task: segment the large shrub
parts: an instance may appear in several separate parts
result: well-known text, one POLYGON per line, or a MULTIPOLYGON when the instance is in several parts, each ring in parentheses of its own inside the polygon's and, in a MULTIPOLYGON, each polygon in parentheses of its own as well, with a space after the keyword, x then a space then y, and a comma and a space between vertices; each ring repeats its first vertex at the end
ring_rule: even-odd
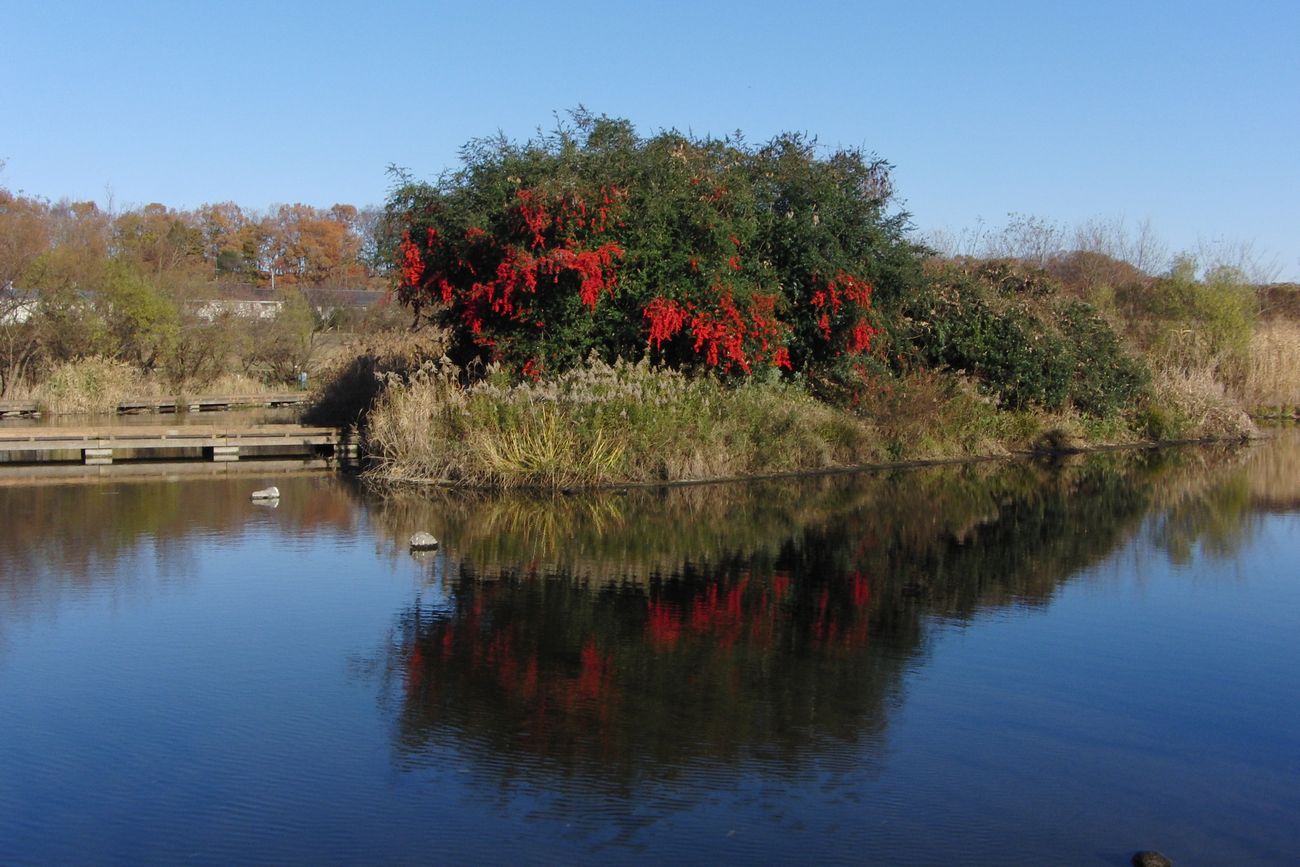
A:
POLYGON ((522 144, 499 138, 474 141, 463 150, 463 167, 434 183, 402 182, 387 204, 388 231, 400 276, 397 296, 420 314, 451 327, 453 359, 486 358, 533 377, 577 364, 593 351, 603 358, 645 358, 674 367, 694 366, 745 376, 767 368, 823 368, 868 353, 878 329, 872 310, 873 292, 896 296, 919 271, 915 247, 904 238, 905 214, 891 212, 888 166, 855 150, 823 155, 814 142, 792 134, 755 147, 738 139, 701 139, 671 131, 641 139, 628 122, 577 112, 572 125, 522 144))
POLYGON ((1069 405, 1090 416, 1108 416, 1139 398, 1150 377, 1142 363, 1127 354, 1113 328, 1086 303, 1061 296, 1058 283, 1040 270, 1009 262, 960 263, 937 271, 929 281, 895 305, 887 318, 895 345, 909 348, 912 363, 962 372, 973 377, 1006 408, 1040 407, 1053 410, 1069 405))

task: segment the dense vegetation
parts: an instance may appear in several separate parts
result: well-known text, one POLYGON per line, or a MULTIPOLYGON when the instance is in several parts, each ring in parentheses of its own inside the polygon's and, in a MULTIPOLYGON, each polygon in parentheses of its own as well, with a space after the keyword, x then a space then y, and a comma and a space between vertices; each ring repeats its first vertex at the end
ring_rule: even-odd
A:
MULTIPOLYGON (((461 168, 429 184, 401 176, 386 208, 399 299, 431 324, 442 359, 381 397, 372 440, 388 474, 470 483, 555 485, 741 474, 904 458, 989 453, 1011 448, 1243 433, 1250 422, 1197 377, 1227 387, 1243 385, 1253 326, 1254 289, 1225 268, 1200 277, 1184 261, 1159 278, 1100 250, 1052 251, 1039 232, 1037 259, 1014 249, 999 257, 940 256, 915 240, 894 198, 888 164, 855 150, 826 151, 805 137, 785 134, 761 145, 666 132, 640 138, 628 122, 579 112, 554 132, 520 143, 497 137, 466 146, 461 168)), ((1031 219, 1020 230, 1043 229, 1031 219)))
POLYGON ((1015 214, 1002 232, 919 240, 895 197, 888 163, 857 150, 827 150, 806 136, 785 134, 760 144, 664 131, 644 138, 627 121, 577 111, 554 131, 520 143, 497 137, 468 143, 459 168, 427 183, 401 173, 384 209, 284 207, 256 216, 229 203, 181 213, 156 204, 112 216, 89 204, 52 203, 0 190, 0 392, 34 394, 51 407, 82 407, 76 396, 142 388, 191 389, 232 373, 273 384, 307 368, 323 384, 314 420, 364 425, 380 475, 467 484, 555 486, 710 477, 1103 443, 1245 435, 1253 429, 1243 410, 1290 414, 1300 402, 1300 292, 1269 281, 1245 256, 1167 256, 1146 226, 1088 223, 1072 237, 1063 227, 1015 214), (328 320, 298 291, 305 286, 388 286, 398 302, 361 321, 328 320), (232 281, 280 288, 281 313, 265 319, 218 313, 206 302, 232 281), (321 365, 320 335, 334 327, 363 334, 321 365))
POLYGON ((878 285, 888 294, 904 285, 897 272, 918 271, 917 248, 904 237, 905 215, 890 212, 887 165, 846 150, 821 159, 812 141, 786 135, 758 148, 733 140, 697 140, 671 132, 641 140, 627 122, 578 114, 573 126, 522 145, 499 139, 471 143, 464 168, 436 184, 404 183, 389 201, 390 226, 399 233, 400 299, 452 329, 452 358, 461 364, 480 354, 530 375, 569 367, 595 352, 607 360, 648 358, 671 367, 710 368, 723 375, 744 376, 775 368, 795 371, 850 366, 868 355, 876 330, 872 295, 878 285))
POLYGON ((397 242, 401 301, 450 330, 450 358, 463 365, 478 356, 535 379, 547 371, 564 371, 594 354, 605 361, 647 359, 664 367, 736 377, 793 375, 809 382, 817 393, 861 406, 882 378, 935 368, 967 373, 1004 407, 1074 408, 1085 415, 1107 417, 1141 397, 1148 377, 1103 317, 1082 299, 1062 297, 1054 281, 1009 265, 925 273, 926 250, 907 236, 907 215, 893 206, 888 164, 855 151, 821 152, 814 141, 788 134, 756 147, 738 139, 698 139, 671 131, 639 139, 628 122, 578 113, 572 126, 521 144, 497 138, 470 144, 463 168, 433 184, 405 182, 388 201, 389 225, 397 242))

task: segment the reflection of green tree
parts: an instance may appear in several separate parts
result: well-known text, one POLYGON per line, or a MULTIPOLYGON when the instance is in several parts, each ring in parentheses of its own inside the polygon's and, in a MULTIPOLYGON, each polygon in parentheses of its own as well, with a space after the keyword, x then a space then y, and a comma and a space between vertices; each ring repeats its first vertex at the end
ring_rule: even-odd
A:
POLYGON ((1089 455, 1066 466, 986 465, 622 495, 601 499, 438 501, 423 513, 417 500, 389 501, 379 519, 396 535, 422 520, 444 535, 446 609, 406 611, 390 665, 402 688, 400 750, 404 761, 419 762, 427 744, 450 732, 489 768, 504 769, 526 763, 586 774, 617 787, 703 759, 733 765, 756 753, 793 759, 825 737, 876 742, 904 667, 924 651, 930 616, 968 617, 982 608, 1017 603, 1043 604, 1068 577, 1104 558, 1139 529, 1151 506, 1153 483, 1191 488, 1213 477, 1205 453, 1164 451, 1089 455))

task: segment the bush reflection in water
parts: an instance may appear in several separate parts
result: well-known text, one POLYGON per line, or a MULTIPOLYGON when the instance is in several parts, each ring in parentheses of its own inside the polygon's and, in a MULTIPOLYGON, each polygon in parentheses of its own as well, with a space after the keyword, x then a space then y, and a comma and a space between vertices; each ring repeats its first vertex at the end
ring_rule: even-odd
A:
POLYGON ((794 764, 824 738, 879 744, 905 670, 926 653, 927 623, 934 618, 967 618, 994 605, 1043 605, 1063 582, 1146 527, 1175 559, 1197 544, 1224 551, 1250 534, 1252 452, 1197 449, 1084 455, 1062 465, 988 464, 764 483, 530 500, 456 494, 392 495, 374 508, 395 552, 411 529, 428 527, 444 540, 444 550, 430 562, 430 580, 439 589, 403 612, 388 666, 391 687, 400 698, 399 757, 404 765, 435 759, 437 745, 450 735, 478 759, 478 771, 512 777, 521 767, 559 769, 616 786, 667 775, 700 758, 737 767, 749 757, 794 764))

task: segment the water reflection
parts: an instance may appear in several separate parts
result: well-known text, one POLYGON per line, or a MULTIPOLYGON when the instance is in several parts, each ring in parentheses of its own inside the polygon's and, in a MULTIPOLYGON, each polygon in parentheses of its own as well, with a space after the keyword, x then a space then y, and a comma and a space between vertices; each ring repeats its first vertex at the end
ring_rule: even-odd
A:
POLYGON ((528 768, 529 774, 580 775, 604 791, 627 791, 642 781, 673 778, 704 761, 741 770, 751 758, 792 767, 828 740, 880 750, 891 707, 900 701, 904 673, 925 657, 929 624, 1007 605, 1043 606, 1063 583, 1137 534, 1159 496, 1166 508, 1149 526, 1171 558, 1180 558, 1191 543, 1226 551, 1249 532, 1250 456, 1239 451, 1192 449, 1088 455, 1054 467, 997 464, 779 482, 539 500, 451 495, 390 497, 375 506, 378 524, 396 547, 415 528, 431 528, 445 543, 428 574, 439 592, 402 612, 388 663, 390 684, 400 698, 398 754, 405 767, 438 760, 449 737, 459 743, 480 773, 504 783, 528 768))
POLYGON ((1105 846, 1160 844, 1147 836, 1118 843, 1115 827, 1204 833, 1211 861, 1286 852, 1295 832, 1257 803, 1284 815, 1295 800, 1284 755, 1295 755, 1294 627, 1273 602, 1294 597, 1262 553, 1300 512, 1300 438, 1241 450, 1190 449, 1080 456, 1061 465, 991 464, 763 483, 541 499, 440 493, 382 496, 336 474, 0 487, 0 862, 61 863, 86 860, 71 826, 115 861, 362 861, 596 859, 883 860, 889 863, 991 863, 1009 851, 1049 863, 1081 863, 1105 846), (1260 588, 1232 586, 1204 563, 1230 555, 1260 588), (443 548, 414 560, 405 546, 415 530, 433 531, 443 548), (275 510, 253 504, 249 494, 272 483, 283 493, 275 510), (1189 792, 1166 805, 1156 790, 1189 792), (486 843, 481 828, 504 829, 486 843))
POLYGON ((255 521, 272 521, 277 532, 293 535, 323 531, 352 534, 359 523, 355 495, 345 492, 356 485, 342 476, 314 473, 288 479, 295 495, 275 510, 260 509, 248 497, 262 480, 257 476, 221 478, 126 479, 76 483, 6 484, 0 487, 0 565, 0 631, 5 618, 52 605, 64 592, 115 592, 115 586, 146 570, 123 568, 125 564, 145 558, 158 561, 170 579, 182 579, 194 569, 195 548, 216 539, 230 542, 262 525, 255 521))

